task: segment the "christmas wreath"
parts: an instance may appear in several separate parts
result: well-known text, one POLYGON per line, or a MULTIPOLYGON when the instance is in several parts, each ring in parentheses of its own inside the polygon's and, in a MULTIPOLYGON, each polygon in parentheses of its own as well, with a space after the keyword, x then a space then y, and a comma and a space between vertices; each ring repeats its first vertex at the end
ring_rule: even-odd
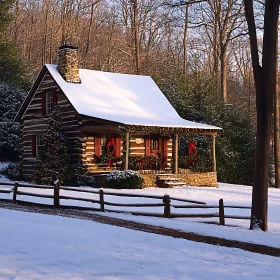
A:
POLYGON ((194 165, 195 160, 194 159, 194 158, 197 154, 197 150, 196 146, 194 142, 189 142, 188 147, 188 155, 191 156, 188 160, 187 158, 187 164, 190 165, 194 165))
POLYGON ((116 151, 116 146, 115 139, 113 138, 109 138, 107 142, 106 149, 106 151, 112 155, 114 155, 116 151))
POLYGON ((194 142, 189 142, 188 149, 188 155, 195 155, 193 156, 197 155, 197 150, 196 146, 194 142))

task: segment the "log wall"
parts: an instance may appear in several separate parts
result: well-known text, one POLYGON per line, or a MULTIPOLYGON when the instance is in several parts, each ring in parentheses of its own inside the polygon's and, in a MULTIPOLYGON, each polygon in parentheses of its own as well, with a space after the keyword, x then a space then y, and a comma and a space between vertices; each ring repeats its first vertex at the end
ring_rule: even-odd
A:
POLYGON ((48 126, 49 116, 42 115, 42 92, 52 91, 57 93, 57 105, 59 106, 63 129, 67 140, 67 144, 70 157, 72 163, 77 163, 81 157, 81 141, 79 133, 79 125, 75 110, 71 104, 52 78, 48 72, 46 72, 26 110, 21 120, 21 141, 22 169, 23 175, 26 179, 30 179, 33 175, 36 161, 36 157, 32 156, 32 139, 33 135, 40 135, 44 134, 48 126))

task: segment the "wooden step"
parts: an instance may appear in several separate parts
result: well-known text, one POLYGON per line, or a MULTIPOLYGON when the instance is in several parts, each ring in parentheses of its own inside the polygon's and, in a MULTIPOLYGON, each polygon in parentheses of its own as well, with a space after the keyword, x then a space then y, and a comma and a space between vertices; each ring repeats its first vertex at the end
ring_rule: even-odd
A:
POLYGON ((186 185, 186 183, 182 182, 165 182, 165 184, 170 185, 186 185))
POLYGON ((159 178, 159 180, 168 181, 180 181, 183 179, 181 178, 159 178))

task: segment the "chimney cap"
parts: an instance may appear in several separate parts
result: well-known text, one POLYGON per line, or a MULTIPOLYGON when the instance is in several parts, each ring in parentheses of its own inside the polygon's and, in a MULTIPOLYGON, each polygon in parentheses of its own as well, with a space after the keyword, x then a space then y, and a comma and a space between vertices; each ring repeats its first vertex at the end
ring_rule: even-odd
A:
POLYGON ((74 46, 70 43, 66 43, 66 44, 60 46, 59 49, 59 50, 66 49, 71 49, 76 50, 79 48, 74 46))

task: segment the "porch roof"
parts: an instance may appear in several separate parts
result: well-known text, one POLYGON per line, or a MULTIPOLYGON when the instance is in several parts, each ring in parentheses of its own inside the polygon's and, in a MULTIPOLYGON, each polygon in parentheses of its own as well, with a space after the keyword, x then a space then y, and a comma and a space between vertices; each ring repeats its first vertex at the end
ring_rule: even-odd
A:
POLYGON ((64 80, 57 70, 56 65, 47 64, 46 67, 52 76, 79 114, 111 121, 122 124, 131 125, 170 127, 209 130, 220 130, 221 128, 205 124, 189 121, 181 118, 152 79, 151 77, 147 76, 114 73, 83 69, 79 70, 81 80, 81 84, 68 83, 64 80))

